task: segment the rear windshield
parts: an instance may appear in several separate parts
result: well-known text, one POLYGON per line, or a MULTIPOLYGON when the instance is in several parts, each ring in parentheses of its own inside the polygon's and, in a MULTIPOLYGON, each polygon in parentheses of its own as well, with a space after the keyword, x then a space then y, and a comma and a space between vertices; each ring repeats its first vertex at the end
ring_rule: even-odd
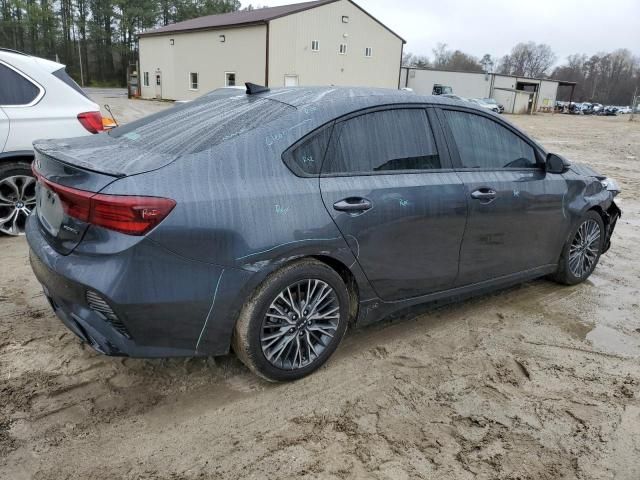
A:
POLYGON ((214 91, 194 101, 176 106, 110 131, 108 135, 124 140, 141 149, 172 155, 181 155, 195 153, 212 147, 265 124, 295 110, 292 106, 279 102, 263 98, 250 96, 227 91, 214 91))
POLYGON ((60 69, 55 71, 52 74, 59 79, 85 97, 89 98, 79 85, 69 76, 64 67, 60 69))

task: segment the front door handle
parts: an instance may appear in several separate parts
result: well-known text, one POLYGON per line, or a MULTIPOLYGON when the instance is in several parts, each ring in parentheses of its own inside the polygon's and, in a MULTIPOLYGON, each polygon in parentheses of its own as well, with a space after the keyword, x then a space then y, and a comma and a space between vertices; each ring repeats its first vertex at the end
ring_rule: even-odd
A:
POLYGON ((471 193, 471 197, 474 199, 484 201, 490 201, 496 198, 497 194, 494 190, 487 188, 481 188, 471 193))
POLYGON ((333 208, 338 211, 341 211, 349 213, 354 213, 363 212, 372 208, 372 203, 368 199, 360 197, 350 197, 342 200, 338 201, 333 204, 333 208))

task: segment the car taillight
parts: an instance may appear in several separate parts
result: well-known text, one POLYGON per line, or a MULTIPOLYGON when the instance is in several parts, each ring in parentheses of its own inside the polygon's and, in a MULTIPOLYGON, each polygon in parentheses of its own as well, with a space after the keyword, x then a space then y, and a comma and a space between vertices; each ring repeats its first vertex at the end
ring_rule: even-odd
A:
POLYGON ((99 194, 60 185, 45 179, 34 168, 33 172, 41 183, 58 195, 65 214, 87 223, 126 234, 139 236, 145 234, 161 222, 172 211, 176 204, 174 200, 166 198, 143 196, 134 196, 99 194))
POLYGON ((85 129, 91 133, 98 133, 104 130, 101 113, 98 111, 91 112, 86 112, 80 113, 76 116, 85 129))
POLYGON ((163 220, 172 210, 176 204, 174 200, 165 198, 138 196, 121 196, 101 194, 97 194, 91 198, 91 212, 88 223, 131 235, 144 235, 163 220))

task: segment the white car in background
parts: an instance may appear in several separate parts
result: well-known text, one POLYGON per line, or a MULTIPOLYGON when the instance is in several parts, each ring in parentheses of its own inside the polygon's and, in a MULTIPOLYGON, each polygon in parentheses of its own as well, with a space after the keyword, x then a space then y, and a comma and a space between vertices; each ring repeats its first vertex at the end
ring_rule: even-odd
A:
POLYGON ((619 107, 618 108, 617 113, 622 114, 628 114, 632 113, 632 111, 631 107, 627 106, 621 106, 619 107))
POLYGON ((498 105, 489 103, 481 99, 469 99, 468 101, 477 105, 483 108, 485 108, 494 112, 495 113, 500 113, 500 109, 498 105))
POLYGON ((102 118, 98 105, 89 99, 83 91, 67 74, 64 65, 44 59, 27 55, 14 51, 0 48, 0 233, 14 235, 23 233, 26 219, 35 205, 35 180, 30 169, 33 158, 32 142, 37 139, 65 138, 93 134, 103 130, 102 118))

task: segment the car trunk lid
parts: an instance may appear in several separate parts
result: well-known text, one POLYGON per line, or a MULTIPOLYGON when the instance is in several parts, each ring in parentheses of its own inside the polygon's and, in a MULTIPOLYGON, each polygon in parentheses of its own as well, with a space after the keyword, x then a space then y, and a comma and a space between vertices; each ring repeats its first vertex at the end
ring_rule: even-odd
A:
POLYGON ((77 246, 89 226, 88 222, 83 221, 72 215, 74 211, 69 211, 64 202, 76 202, 75 208, 81 208, 82 199, 80 194, 74 197, 74 191, 92 193, 98 192, 115 180, 116 176, 86 170, 76 165, 72 165, 44 153, 36 147, 33 168, 38 181, 36 187, 36 213, 40 229, 50 245, 61 254, 68 254, 77 246))

